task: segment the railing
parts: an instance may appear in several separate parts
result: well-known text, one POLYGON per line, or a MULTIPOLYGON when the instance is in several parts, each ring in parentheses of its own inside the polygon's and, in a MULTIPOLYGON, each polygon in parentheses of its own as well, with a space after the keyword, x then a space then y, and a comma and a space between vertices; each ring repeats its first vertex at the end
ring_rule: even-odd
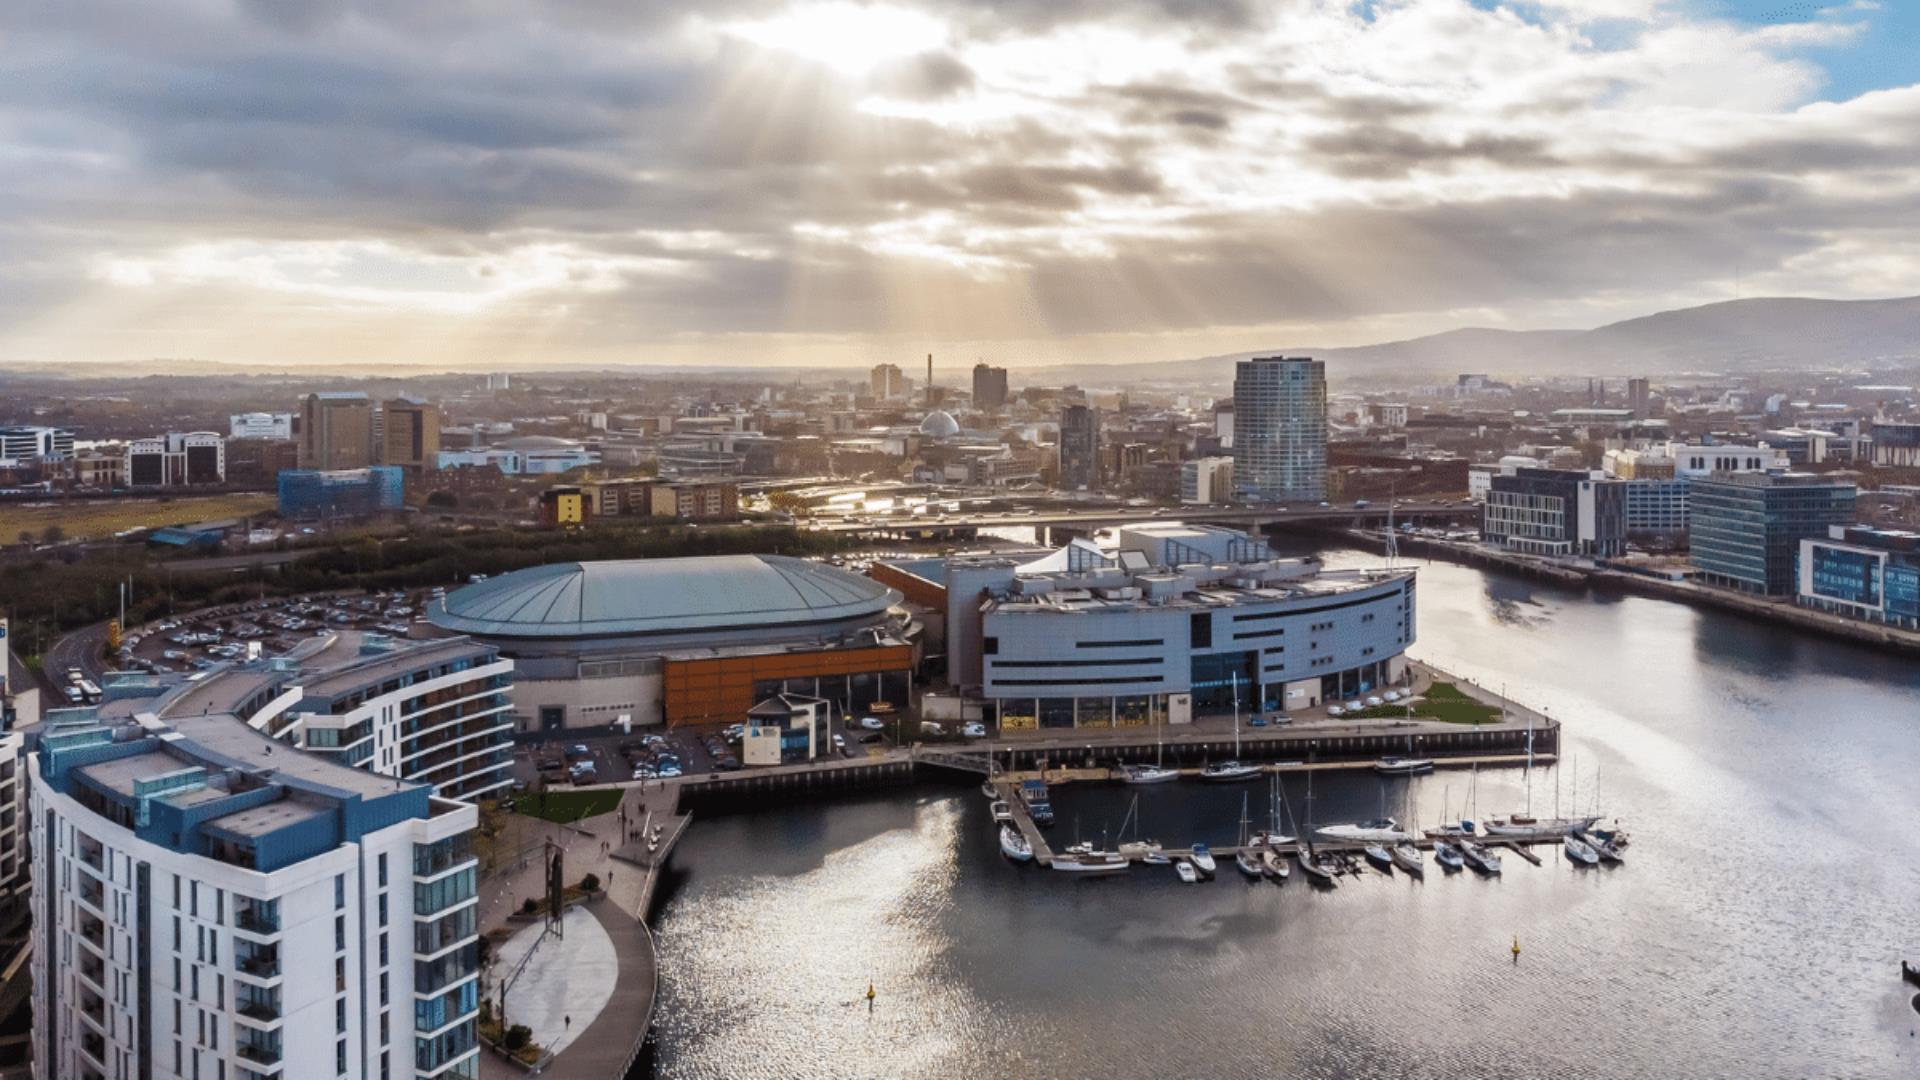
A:
POLYGON ((276 950, 251 952, 236 957, 236 967, 242 973, 256 977, 265 978, 277 977, 280 973, 280 966, 276 950))
POLYGON ((274 934, 280 931, 280 922, 276 904, 262 906, 237 906, 235 913, 235 927, 245 931, 258 934, 274 934))
POLYGON ((237 1053, 243 1058, 262 1064, 276 1065, 280 1062, 282 1054, 281 1047, 276 1043, 270 1043, 248 1039, 239 1041, 236 1046, 237 1053))
POLYGON ((275 1021, 281 1018, 281 1008, 277 997, 265 996, 238 999, 236 1003, 236 1011, 242 1015, 258 1021, 275 1021))

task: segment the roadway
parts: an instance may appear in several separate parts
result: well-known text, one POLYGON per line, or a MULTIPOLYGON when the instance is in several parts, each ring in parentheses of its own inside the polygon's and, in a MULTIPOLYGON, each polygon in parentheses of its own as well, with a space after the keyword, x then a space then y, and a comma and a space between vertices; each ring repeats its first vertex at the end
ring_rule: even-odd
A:
MULTIPOLYGON (((818 531, 840 533, 1058 526, 1091 528, 1158 522, 1265 524, 1352 525, 1386 520, 1390 508, 1383 502, 1360 508, 1349 506, 1139 508, 1127 507, 1048 511, 1039 510, 939 516, 881 517, 864 520, 815 521, 811 527, 818 531)), ((1477 517, 1477 506, 1445 502, 1395 503, 1390 510, 1396 521, 1477 517)))

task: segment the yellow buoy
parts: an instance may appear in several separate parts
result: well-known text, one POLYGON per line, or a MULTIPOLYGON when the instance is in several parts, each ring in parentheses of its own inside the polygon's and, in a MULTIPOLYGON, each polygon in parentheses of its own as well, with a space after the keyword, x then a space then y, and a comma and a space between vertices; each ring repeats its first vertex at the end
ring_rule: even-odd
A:
POLYGON ((1517 960, 1521 952, 1521 948, 1516 934, 1513 940, 1511 951, 1513 957, 1517 960))

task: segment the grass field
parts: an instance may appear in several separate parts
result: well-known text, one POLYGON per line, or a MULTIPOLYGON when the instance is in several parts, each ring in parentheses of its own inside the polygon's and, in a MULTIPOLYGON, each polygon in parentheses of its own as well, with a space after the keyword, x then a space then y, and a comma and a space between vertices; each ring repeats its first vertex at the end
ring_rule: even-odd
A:
MULTIPOLYGON (((1495 722, 1499 719, 1500 710, 1482 703, 1466 694, 1451 682, 1437 681, 1412 708, 1412 717, 1466 725, 1476 725, 1495 722)), ((1371 708, 1347 716, 1363 719, 1394 719, 1407 715, 1406 707, 1402 703, 1371 708)))
POLYGON ((619 805, 623 792, 619 790, 561 791, 548 790, 544 797, 544 807, 541 795, 531 792, 516 796, 516 812, 550 821, 568 823, 614 811, 619 805))
POLYGON ((149 528, 245 516, 273 509, 277 500, 272 493, 234 493, 212 496, 175 498, 167 500, 145 499, 110 502, 79 502, 27 507, 0 506, 0 544, 15 544, 24 531, 39 539, 49 526, 57 526, 67 539, 101 539, 132 528, 149 528))

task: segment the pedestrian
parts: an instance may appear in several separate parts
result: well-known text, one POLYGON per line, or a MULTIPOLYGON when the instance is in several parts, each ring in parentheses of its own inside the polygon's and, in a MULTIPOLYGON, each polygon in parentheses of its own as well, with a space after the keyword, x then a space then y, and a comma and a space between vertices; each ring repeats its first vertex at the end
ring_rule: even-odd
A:
POLYGON ((569 1030, 571 1021, 570 1015, 566 1015, 563 1017, 564 1029, 569 1030))

